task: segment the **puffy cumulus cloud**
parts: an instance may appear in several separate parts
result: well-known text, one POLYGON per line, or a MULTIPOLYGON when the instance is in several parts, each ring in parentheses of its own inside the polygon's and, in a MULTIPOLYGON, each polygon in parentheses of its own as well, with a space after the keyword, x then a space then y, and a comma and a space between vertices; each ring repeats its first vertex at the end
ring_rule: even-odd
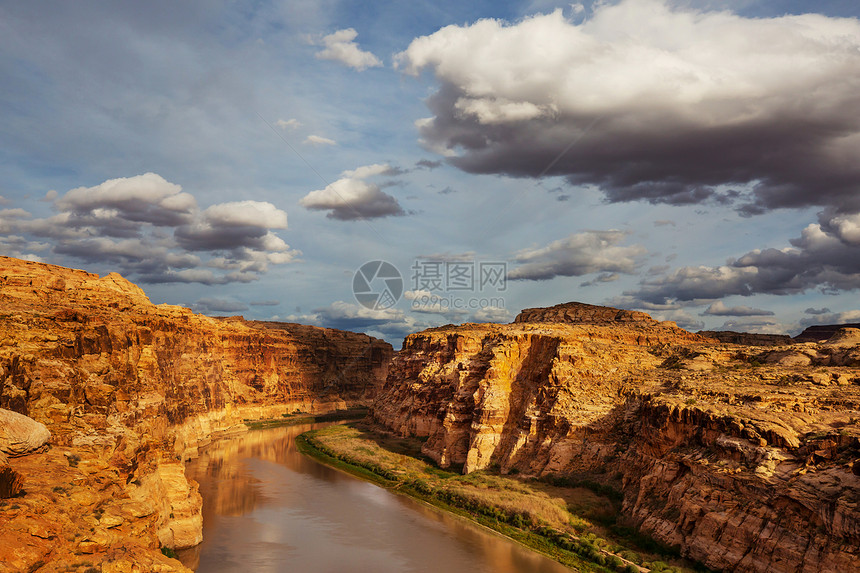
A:
POLYGON ((644 279, 638 291, 624 293, 639 301, 662 304, 678 301, 711 301, 733 295, 747 296, 757 294, 792 295, 815 289, 828 293, 860 289, 860 246, 851 241, 850 229, 840 222, 854 219, 855 215, 838 215, 821 213, 819 223, 809 225, 801 232, 801 236, 790 241, 791 246, 780 249, 771 248, 754 250, 719 267, 697 266, 682 267, 668 274, 644 279))
POLYGON ((300 252, 293 250, 272 230, 287 228, 287 214, 268 202, 244 201, 215 204, 201 211, 192 195, 154 173, 139 176, 109 180, 94 187, 80 187, 54 199, 54 206, 58 213, 49 217, 35 218, 22 209, 0 209, 0 233, 16 237, 15 248, 5 247, 5 251, 21 258, 31 258, 36 255, 21 250, 22 245, 30 250, 51 251, 54 255, 74 257, 94 266, 105 265, 143 283, 194 282, 206 284, 221 284, 253 281, 268 270, 268 265, 288 263, 296 259, 300 252), (51 239, 48 243, 33 242, 33 238, 51 239))
POLYGON ((333 146, 338 144, 335 140, 321 136, 312 134, 312 135, 307 136, 303 143, 306 144, 316 146, 333 146))
POLYGON ((748 317, 759 316, 773 316, 774 312, 741 305, 742 306, 727 307, 723 302, 718 300, 712 303, 703 313, 703 315, 716 316, 748 317))
POLYGON ((383 175, 395 175, 402 172, 386 164, 374 164, 343 172, 340 179, 328 185, 324 189, 312 191, 300 200, 299 204, 308 209, 329 211, 326 217, 343 221, 405 215, 405 212, 395 197, 384 192, 378 184, 366 181, 367 178, 383 175))
MULTIPOLYGON (((591 17, 575 25, 558 11, 510 23, 487 18, 466 26, 453 25, 414 40, 395 60, 409 74, 431 69, 440 87, 427 101, 432 116, 415 122, 424 143, 460 169, 474 173, 500 173, 519 176, 563 175, 572 183, 598 185, 610 201, 642 200, 674 204, 735 201, 746 215, 773 208, 815 205, 860 208, 860 34, 860 20, 808 15, 748 19, 728 12, 707 12, 688 7, 670 7, 668 0, 623 0, 614 4, 598 3, 591 17)), ((846 236, 855 237, 856 224, 845 221, 846 236)))
POLYGON ((860 247, 860 212, 855 213, 841 212, 833 208, 828 208, 819 214, 819 224, 823 231, 834 236, 847 245, 860 247))
POLYGON ((126 236, 130 228, 137 229, 141 223, 149 223, 158 226, 172 226, 189 222, 198 206, 193 196, 182 191, 181 186, 167 181, 156 173, 146 173, 138 176, 108 180, 96 186, 74 188, 54 201, 60 211, 71 214, 69 224, 80 226, 98 225, 103 233, 126 236), (116 228, 111 226, 111 222, 120 223, 116 228))
POLYGON ((611 230, 609 231, 590 231, 573 234, 566 238, 555 241, 544 247, 520 250, 512 257, 520 266, 508 272, 508 280, 547 280, 559 276, 580 276, 593 273, 604 273, 603 277, 610 277, 605 273, 631 273, 635 270, 637 258, 645 254, 646 250, 639 245, 625 246, 618 245, 627 237, 626 232, 611 230))
POLYGON ((349 67, 362 71, 371 67, 379 67, 383 64, 375 55, 368 51, 361 50, 355 40, 358 34, 356 30, 350 28, 337 31, 322 38, 321 43, 324 49, 317 53, 316 58, 337 61, 349 67))
POLYGON ((285 229, 287 225, 287 214, 270 203, 253 201, 242 201, 218 204, 205 209, 192 224, 176 227, 175 235, 179 245, 190 251, 233 250, 243 248, 260 251, 283 252, 288 251, 288 246, 269 229, 285 229))

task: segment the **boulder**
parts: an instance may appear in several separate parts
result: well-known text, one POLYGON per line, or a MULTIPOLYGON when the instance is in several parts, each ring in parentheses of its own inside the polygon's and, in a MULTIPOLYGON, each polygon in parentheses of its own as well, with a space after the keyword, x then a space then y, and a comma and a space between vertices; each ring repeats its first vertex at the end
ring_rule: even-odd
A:
POLYGON ((0 451, 10 457, 22 456, 38 450, 46 445, 51 436, 46 426, 26 416, 13 411, 0 408, 0 451))

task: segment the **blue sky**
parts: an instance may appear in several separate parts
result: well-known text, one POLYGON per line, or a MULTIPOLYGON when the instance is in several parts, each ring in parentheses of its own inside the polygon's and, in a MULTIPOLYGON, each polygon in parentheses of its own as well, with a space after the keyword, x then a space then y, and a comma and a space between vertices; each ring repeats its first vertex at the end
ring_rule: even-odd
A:
POLYGON ((398 344, 403 335, 429 326, 470 321, 510 321, 522 308, 576 301, 638 309, 688 328, 794 333, 813 323, 860 322, 860 9, 855 2, 622 0, 606 2, 183 2, 0 2, 0 253, 103 273, 118 271, 143 287, 153 301, 187 305, 203 313, 303 322, 370 332, 398 344), (387 260, 402 272, 404 293, 395 306, 362 307, 353 296, 353 277, 363 262, 387 260), (430 268, 479 272, 482 264, 505 263, 508 282, 467 288, 424 281, 430 268))

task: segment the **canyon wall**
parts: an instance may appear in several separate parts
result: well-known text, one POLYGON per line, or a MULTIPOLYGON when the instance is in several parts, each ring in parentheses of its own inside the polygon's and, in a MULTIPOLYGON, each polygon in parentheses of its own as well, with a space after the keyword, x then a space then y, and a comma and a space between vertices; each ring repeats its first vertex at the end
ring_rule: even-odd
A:
POLYGON ((301 325, 209 318, 176 306, 152 304, 141 289, 116 274, 104 276, 0 256, 0 408, 18 412, 44 424, 51 433, 49 451, 6 460, 25 492, 0 503, 0 571, 54 571, 76 561, 103 564, 101 571, 123 570, 127 563, 144 571, 182 571, 177 561, 165 558, 158 549, 189 546, 200 542, 200 499, 196 484, 185 479, 183 461, 195 455, 198 448, 221 434, 245 430, 245 420, 272 419, 296 411, 316 413, 370 403, 384 379, 393 350, 389 344, 365 335, 301 325))
POLYGON ((400 434, 427 438, 422 451, 442 465, 469 472, 492 467, 526 476, 562 475, 605 482, 623 492, 623 520, 713 569, 744 572, 849 571, 860 567, 860 338, 849 328, 826 343, 760 347, 727 344, 634 314, 573 303, 545 310, 529 308, 511 325, 469 325, 432 329, 408 336, 371 411, 376 420, 400 434))

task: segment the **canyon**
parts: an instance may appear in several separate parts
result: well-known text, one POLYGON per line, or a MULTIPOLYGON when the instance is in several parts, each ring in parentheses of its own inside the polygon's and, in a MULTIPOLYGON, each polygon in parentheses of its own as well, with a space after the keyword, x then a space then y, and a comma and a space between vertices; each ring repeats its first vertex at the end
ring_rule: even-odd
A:
POLYGON ((620 491, 625 522, 712 569, 749 572, 857 571, 860 558, 860 328, 818 328, 805 338, 689 332, 640 312, 575 303, 523 310, 513 323, 448 325, 408 335, 401 351, 367 335, 293 324, 207 317, 177 306, 152 304, 141 289, 115 273, 102 277, 81 271, 0 256, 0 571, 75 572, 190 571, 164 553, 201 542, 201 499, 196 481, 187 478, 184 464, 214 439, 247 430, 246 421, 281 419, 295 412, 324 413, 356 406, 370 406, 370 418, 393 433, 424 439, 423 453, 441 466, 469 473, 482 470, 523 477, 563 476, 602 483, 620 491))
MULTIPOLYGON (((32 432, 11 436, 9 442, 32 445, 14 450, 0 440, 0 488, 13 497, 0 500, 0 571, 189 571, 164 550, 196 545, 201 539, 201 502, 196 483, 185 478, 184 461, 197 455, 198 449, 221 436, 248 430, 245 421, 276 419, 295 412, 323 413, 370 403, 386 374, 393 347, 366 335, 294 324, 210 318, 177 306, 152 304, 141 289, 115 273, 106 276, 0 256, 0 408, 30 418, 41 440, 32 440, 32 432)), ((4 424, 4 434, 15 433, 4 424)))
POLYGON ((625 522, 712 569, 748 572, 781 571, 855 571, 860 563, 860 329, 835 329, 827 341, 779 344, 779 339, 761 339, 750 345, 733 344, 679 329, 674 323, 654 321, 648 314, 570 303, 547 309, 527 309, 511 325, 477 324, 437 328, 410 335, 393 360, 387 381, 370 412, 376 421, 400 435, 426 439, 422 452, 442 466, 460 469, 465 473, 488 469, 522 477, 559 476, 602 482, 621 491, 625 522))

